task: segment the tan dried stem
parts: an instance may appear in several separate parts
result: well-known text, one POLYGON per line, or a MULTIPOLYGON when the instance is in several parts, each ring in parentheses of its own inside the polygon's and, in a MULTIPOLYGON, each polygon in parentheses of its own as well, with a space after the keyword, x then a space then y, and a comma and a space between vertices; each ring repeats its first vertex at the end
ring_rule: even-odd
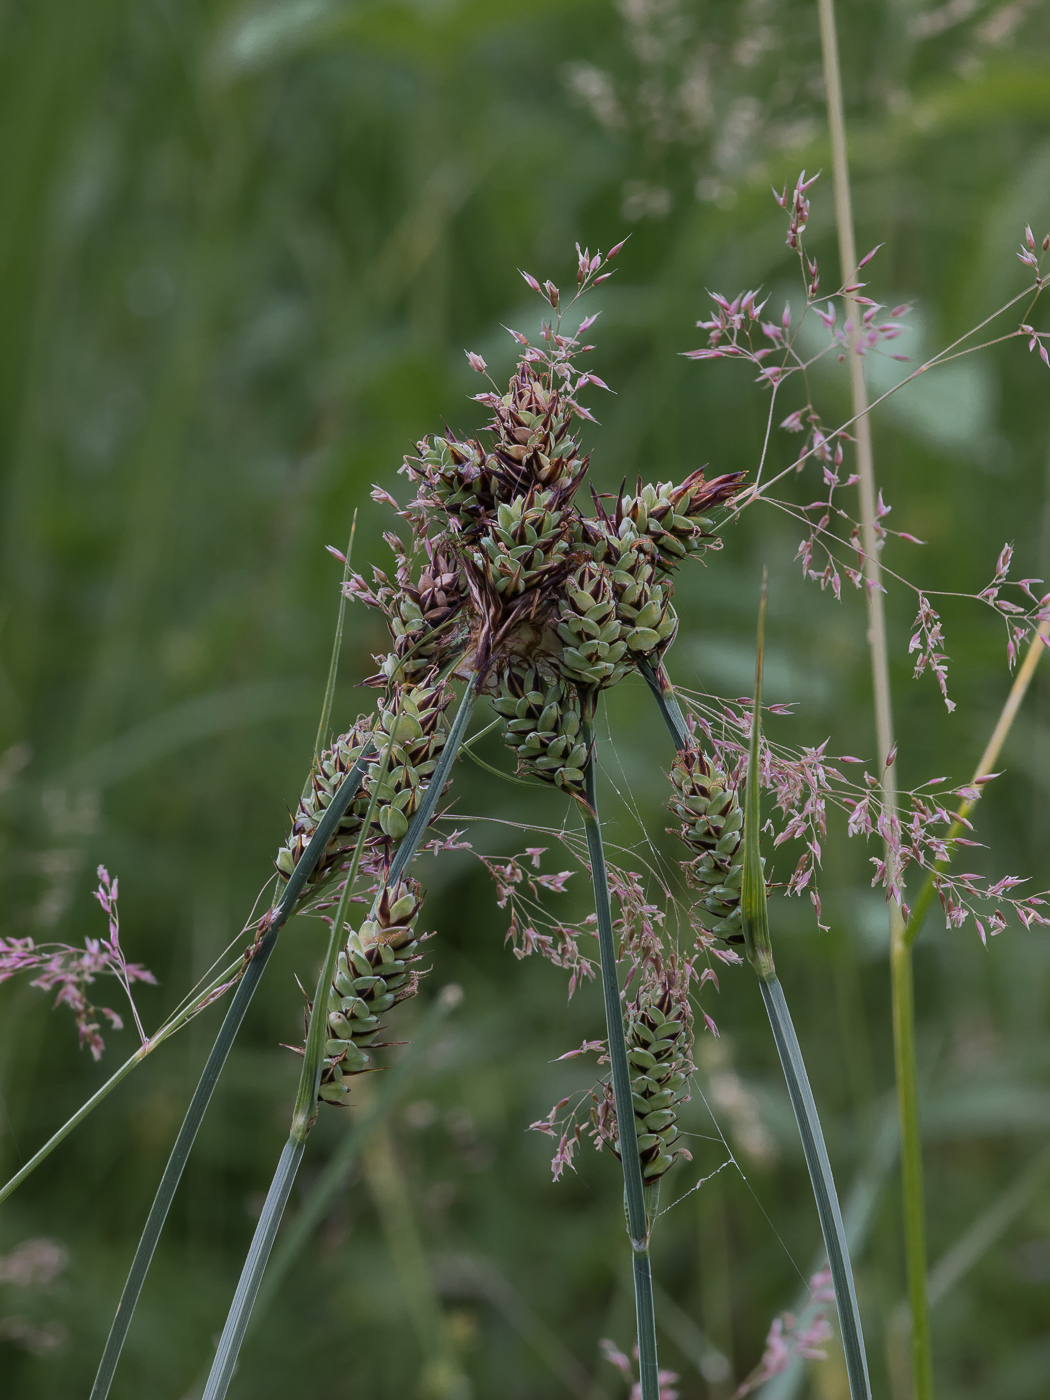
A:
MULTIPOLYGON (((915 1400, 932 1400, 933 1386, 926 1280, 926 1251, 921 1139, 919 1125, 911 951, 899 902, 892 897, 888 900, 895 1060, 900 1135, 906 1268, 912 1328, 912 1369, 915 1400)), ((845 292, 849 337, 849 361, 857 450, 864 577, 866 585, 876 733, 884 811, 893 825, 897 808, 897 790, 891 758, 894 749, 892 708, 876 516, 876 491, 867 394, 862 357, 856 352, 861 313, 853 292, 845 292)), ((858 276, 834 0, 818 0, 841 269, 844 288, 853 288, 858 276)), ((892 891, 898 887, 897 852, 886 843, 887 887, 892 891)))

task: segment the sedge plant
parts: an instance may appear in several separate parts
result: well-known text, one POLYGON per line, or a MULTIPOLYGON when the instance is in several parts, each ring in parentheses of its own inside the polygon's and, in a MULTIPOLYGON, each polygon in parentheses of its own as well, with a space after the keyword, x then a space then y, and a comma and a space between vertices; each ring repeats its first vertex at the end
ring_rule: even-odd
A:
MULTIPOLYGON (((373 1070, 383 1014, 417 990, 421 898, 410 868, 441 801, 479 698, 489 698, 518 762, 518 777, 549 784, 571 799, 581 815, 593 889, 609 1077, 594 1093, 593 1136, 620 1159, 633 1273, 641 1400, 660 1400, 661 1386, 649 1245, 664 1176, 685 1153, 676 1120, 693 1072, 691 982, 708 980, 691 957, 667 947, 646 922, 632 933, 632 884, 607 866, 599 808, 594 720, 604 692, 639 668, 656 687, 666 714, 685 731, 662 664, 679 625, 672 604, 674 570, 712 543, 712 511, 731 505, 742 484, 739 473, 712 478, 696 470, 681 485, 641 483, 585 515, 575 500, 588 466, 572 421, 590 416, 578 395, 603 381, 574 365, 593 317, 568 332, 558 288, 526 278, 552 310, 539 347, 517 335, 522 352, 508 391, 486 390, 477 397, 492 412, 488 439, 428 438, 405 463, 417 495, 399 514, 410 538, 389 537, 395 552, 395 577, 376 569, 372 583, 351 574, 345 591, 384 614, 393 642, 372 682, 381 692, 380 705, 319 755, 276 869, 296 887, 291 897, 328 919, 330 941, 312 1005, 290 1137, 271 1185, 204 1393, 216 1400, 227 1390, 305 1142, 321 1104, 349 1103, 354 1076, 373 1070), (370 915, 356 927, 349 907, 365 897, 370 915)), ((725 961, 739 960, 730 945, 744 938, 767 991, 772 969, 754 951, 758 896, 745 877, 743 816, 736 784, 717 774, 699 748, 691 743, 675 764, 672 810, 684 818, 690 879, 701 891, 698 952, 721 946, 725 961)), ((868 1394, 857 1310, 838 1226, 826 1229, 856 1397, 868 1394)), ((106 1395, 131 1309, 123 1307, 96 1386, 95 1400, 106 1395)), ((578 296, 609 275, 609 257, 579 253, 578 296)), ((838 1218, 826 1155, 813 1177, 823 1224, 838 1218)), ((793 1033, 785 1041, 785 1071, 806 1085, 793 1033)), ((804 1097, 803 1136, 822 1146, 811 1095, 804 1097)), ((776 1026, 791 1025, 774 977, 770 1016, 776 1026)))

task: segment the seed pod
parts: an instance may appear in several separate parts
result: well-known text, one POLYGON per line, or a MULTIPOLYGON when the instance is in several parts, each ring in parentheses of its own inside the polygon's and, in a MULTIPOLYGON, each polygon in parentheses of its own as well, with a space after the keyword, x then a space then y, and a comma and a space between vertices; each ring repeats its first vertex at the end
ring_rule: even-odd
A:
POLYGON ((586 748, 580 738, 581 718, 579 697, 574 687, 560 678, 545 676, 535 667, 510 666, 501 673, 499 695, 493 699, 493 706, 506 720, 503 739, 517 753, 519 774, 535 776, 572 794, 583 795, 586 748))
MULTIPOLYGON (((361 756, 371 737, 371 726, 368 720, 360 719, 348 733, 336 739, 330 748, 323 751, 312 776, 310 791, 300 799, 289 836, 277 854, 276 865, 279 874, 285 881, 289 878, 344 778, 361 756)), ((352 847, 361 826, 361 819, 351 803, 310 878, 310 883, 315 885, 324 881, 352 847)))
POLYGON ((743 812, 735 790, 726 776, 718 771, 697 748, 679 752, 671 771, 674 795, 668 805, 670 811, 683 823, 679 833, 695 857, 683 865, 689 880, 701 893, 703 904, 709 916, 709 931, 729 941, 739 942, 743 938, 740 904, 743 867, 743 812))
POLYGON ((588 561, 567 578, 559 604, 556 629, 564 647, 555 662, 561 674, 576 685, 603 688, 613 686, 628 672, 627 645, 617 616, 611 576, 605 567, 588 561))
POLYGON ((436 436, 424 439, 417 444, 418 457, 405 456, 404 465, 410 478, 421 483, 419 501, 421 505, 450 522, 459 533, 469 530, 483 517, 494 510, 497 497, 497 477, 503 465, 489 457, 477 440, 461 441, 450 435, 446 438, 436 436))
POLYGON ((385 611, 393 639, 393 649, 382 664, 381 673, 389 682, 419 681, 430 671, 445 664, 463 646, 465 628, 461 621, 457 626, 457 615, 462 613, 467 599, 467 592, 459 564, 451 553, 435 548, 427 541, 428 559, 417 582, 399 576, 397 589, 390 589, 385 611))
POLYGON ((375 1038, 385 1030, 378 1017, 395 1004, 417 993, 419 980, 418 972, 405 972, 405 968, 422 960, 418 950, 421 939, 414 932, 421 904, 419 885, 408 879, 393 889, 384 887, 374 916, 363 922, 359 930, 350 932, 344 949, 340 954, 328 1001, 328 1031, 319 1097, 326 1102, 345 1103, 350 1091, 349 1077, 373 1068, 370 1050, 375 1046, 375 1038))
MULTIPOLYGON (((675 1106, 687 1099, 686 1083, 692 1068, 689 1052, 691 1029, 681 997, 676 997, 672 980, 666 977, 662 985, 644 990, 628 1008, 627 1041, 632 1078, 632 1097, 643 1178, 647 1184, 655 1183, 685 1149, 673 1146, 678 1136, 675 1106)), ((619 1157, 619 1140, 613 1147, 619 1157)))

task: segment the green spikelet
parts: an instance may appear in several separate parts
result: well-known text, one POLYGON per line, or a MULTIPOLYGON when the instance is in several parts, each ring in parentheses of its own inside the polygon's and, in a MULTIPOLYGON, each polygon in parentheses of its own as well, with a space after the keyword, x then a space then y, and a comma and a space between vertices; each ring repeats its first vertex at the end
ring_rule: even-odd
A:
POLYGON ((612 579, 607 568, 589 561, 568 577, 559 605, 556 628, 559 637, 564 645, 556 663, 562 675, 577 685, 603 688, 615 685, 629 669, 625 657, 627 644, 622 635, 623 629, 617 617, 612 579))
POLYGON ((574 687, 561 679, 545 677, 536 667, 521 669, 507 668, 501 676, 499 695, 493 699, 493 707, 508 720, 504 732, 505 742, 513 748, 518 758, 518 773, 535 776, 572 794, 583 795, 586 748, 581 739, 581 717, 579 697, 574 687))
POLYGON ((675 793, 668 805, 671 812, 683 822, 679 835, 696 856, 684 865, 690 882, 701 891, 704 906, 710 918, 709 931, 724 939, 738 941, 742 939, 741 897, 743 870, 743 813, 737 794, 725 776, 712 766, 697 748, 680 751, 670 772, 675 793))
MULTIPOLYGON (((678 1134, 675 1106, 688 1098, 688 1076, 692 1068, 689 1050, 691 1037, 687 1010, 675 996, 669 979, 660 987, 643 991, 628 1009, 627 1044, 639 1155, 645 1184, 654 1184, 669 1169, 677 1155, 688 1155, 683 1147, 674 1147, 678 1134)), ((619 1154, 618 1141, 613 1149, 619 1154)))
POLYGON ((617 616, 621 623, 624 640, 630 652, 637 656, 658 656, 671 644, 677 631, 678 619, 670 605, 673 587, 670 581, 657 582, 654 560, 656 549, 648 537, 629 536, 624 540, 610 539, 608 552, 617 616))
POLYGON ((744 478, 742 473, 727 474, 706 482, 702 469, 693 473, 678 487, 668 483, 644 484, 639 480, 636 495, 628 496, 621 493, 614 517, 616 532, 622 540, 632 534, 650 539, 654 545, 658 568, 671 570, 689 554, 698 553, 714 544, 710 534, 712 522, 704 513, 731 499, 744 478))
POLYGON ((346 772, 351 768, 370 739, 377 752, 357 798, 350 806, 311 878, 313 887, 325 882, 348 854, 367 814, 379 764, 378 753, 384 750, 395 723, 397 730, 386 775, 379 790, 370 841, 398 842, 407 832, 409 821, 418 808, 446 740, 445 712, 453 694, 445 683, 398 687, 380 705, 378 724, 374 731, 370 720, 359 720, 353 729, 321 754, 309 791, 300 801, 291 831, 276 860, 277 871, 285 880, 290 876, 346 772))
POLYGON ((498 595, 509 600, 536 586, 554 570, 568 552, 569 544, 567 524, 563 511, 556 508, 554 491, 533 491, 528 494, 500 504, 472 558, 498 595))
POLYGON ((376 1047, 376 1037, 385 1030, 379 1018, 394 1005, 416 994, 420 974, 412 969, 420 960, 415 924, 420 910, 420 891, 415 881, 404 881, 394 889, 384 889, 374 917, 362 923, 359 931, 350 931, 329 992, 327 1038, 319 1098, 338 1105, 346 1102, 350 1092, 350 1077, 373 1068, 371 1051, 376 1047))

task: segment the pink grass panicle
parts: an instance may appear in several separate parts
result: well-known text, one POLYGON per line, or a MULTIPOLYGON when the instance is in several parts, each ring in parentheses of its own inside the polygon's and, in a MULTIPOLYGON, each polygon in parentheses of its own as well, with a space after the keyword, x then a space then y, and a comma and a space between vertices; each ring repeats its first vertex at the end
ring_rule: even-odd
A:
POLYGON ((81 1048, 86 1045, 97 1062, 105 1050, 100 1018, 104 1018, 115 1031, 123 1028, 123 1019, 117 1011, 107 1006, 97 1006, 91 1001, 88 990, 99 976, 115 976, 128 998, 132 1015, 142 1043, 147 1041, 131 990, 133 982, 156 985, 157 978, 142 965, 127 962, 119 939, 118 883, 101 864, 97 872, 100 884, 94 895, 108 917, 108 936, 101 939, 86 939, 83 949, 60 943, 37 944, 32 938, 0 938, 0 983, 22 973, 32 973, 31 986, 47 991, 56 991, 53 1007, 66 1006, 73 1012, 81 1048))

